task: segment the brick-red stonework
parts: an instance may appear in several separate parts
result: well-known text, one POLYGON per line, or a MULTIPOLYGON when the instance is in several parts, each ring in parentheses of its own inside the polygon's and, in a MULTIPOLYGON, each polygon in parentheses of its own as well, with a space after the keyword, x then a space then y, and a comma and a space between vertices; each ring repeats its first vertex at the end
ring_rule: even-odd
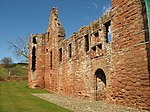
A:
POLYGON ((60 94, 67 96, 75 97, 84 99, 105 100, 114 103, 132 107, 145 109, 150 110, 150 44, 139 44, 148 41, 148 33, 146 29, 148 28, 147 23, 146 9, 143 0, 112 0, 112 9, 105 14, 95 22, 91 22, 89 26, 84 26, 80 28, 76 33, 73 33, 71 37, 65 40, 65 31, 63 27, 58 18, 58 11, 56 8, 52 8, 50 14, 50 19, 47 33, 43 34, 35 34, 31 35, 30 41, 29 54, 29 62, 28 81, 29 87, 34 88, 44 88, 55 93, 60 94), (109 27, 111 28, 111 32, 112 42, 108 42, 109 34, 109 27))

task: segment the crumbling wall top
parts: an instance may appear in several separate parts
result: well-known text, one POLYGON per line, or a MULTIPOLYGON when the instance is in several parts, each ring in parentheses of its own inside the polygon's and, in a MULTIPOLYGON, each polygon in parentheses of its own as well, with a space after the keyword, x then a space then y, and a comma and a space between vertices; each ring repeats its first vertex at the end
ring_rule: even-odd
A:
POLYGON ((89 26, 83 26, 78 29, 78 31, 73 33, 70 37, 75 36, 73 37, 78 37, 83 36, 89 33, 89 28, 91 31, 91 33, 97 30, 97 29, 101 29, 102 28, 102 24, 103 25, 109 21, 111 21, 111 17, 112 9, 109 10, 101 17, 97 20, 93 22, 91 22, 89 26))
POLYGON ((52 30, 57 33, 57 36, 60 37, 65 37, 65 31, 63 26, 59 20, 58 17, 58 9, 54 7, 53 7, 50 12, 50 16, 49 20, 48 31, 49 32, 52 30))

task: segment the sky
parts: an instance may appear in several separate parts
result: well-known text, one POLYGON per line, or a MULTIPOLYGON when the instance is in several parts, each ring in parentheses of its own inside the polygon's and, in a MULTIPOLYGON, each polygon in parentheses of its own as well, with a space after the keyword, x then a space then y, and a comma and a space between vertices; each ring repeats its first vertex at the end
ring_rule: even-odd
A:
POLYGON ((0 60, 4 57, 11 57, 15 63, 19 62, 23 59, 19 59, 13 54, 13 50, 10 47, 7 41, 9 40, 13 42, 14 42, 18 39, 16 38, 29 37, 31 33, 32 34, 43 33, 47 32, 48 25, 49 19, 50 11, 52 7, 57 7, 58 9, 58 17, 65 29, 66 34, 66 38, 68 38, 73 32, 77 32, 79 28, 85 25, 89 25, 90 23, 91 22, 96 20, 102 16, 107 10, 111 8, 112 4, 111 5, 111 0, 0 0, 0 60))

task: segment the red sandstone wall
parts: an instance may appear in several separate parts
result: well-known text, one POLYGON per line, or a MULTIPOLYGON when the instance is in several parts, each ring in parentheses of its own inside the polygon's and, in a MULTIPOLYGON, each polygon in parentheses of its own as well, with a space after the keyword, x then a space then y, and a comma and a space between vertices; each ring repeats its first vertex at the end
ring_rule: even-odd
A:
POLYGON ((59 46, 58 42, 63 40, 65 35, 63 30, 64 30, 60 22, 59 23, 58 14, 58 10, 55 8, 54 7, 51 11, 50 15, 50 19, 48 28, 49 36, 46 43, 47 43, 46 48, 46 52, 47 50, 45 57, 45 65, 48 65, 46 66, 45 67, 45 85, 46 89, 47 89, 53 92, 57 93, 59 89, 59 82, 58 82, 60 78, 59 71, 58 72, 59 62, 59 46), (50 52, 52 52, 52 69, 50 66, 50 52))
MULTIPOLYGON (((106 43, 106 29, 103 24, 103 28, 101 25, 110 20, 110 13, 106 14, 103 18, 98 21, 92 23, 92 25, 88 27, 84 27, 80 28, 78 32, 73 34, 70 38, 64 41, 64 36, 62 32, 62 27, 58 19, 58 14, 57 9, 52 9, 51 12, 50 17, 49 28, 48 26, 49 38, 45 40, 47 40, 46 44, 45 65, 45 85, 46 89, 50 90, 50 91, 68 96, 78 97, 82 98, 86 98, 95 99, 96 95, 95 91, 96 87, 95 88, 96 78, 95 73, 98 68, 100 68, 104 70, 108 76, 109 78, 109 71, 108 67, 109 59, 108 53, 111 52, 106 48, 110 48, 109 43, 106 43), (93 56, 94 52, 92 52, 92 47, 97 45, 97 44, 101 43, 103 47, 103 49, 99 49, 94 53, 97 55, 93 56), (89 39, 89 50, 85 52, 85 35, 87 35, 88 33, 89 39), (62 61, 59 61, 59 49, 62 48, 62 61), (52 69, 50 66, 50 52, 52 52, 52 69), (71 50, 71 57, 69 57, 69 45, 70 43, 72 47, 71 50), (94 32, 98 32, 100 36, 96 37, 91 37, 94 36, 94 32)), ((106 96, 106 92, 105 95, 103 96, 106 96)))
POLYGON ((107 99, 108 100, 112 102, 132 107, 136 107, 140 108, 149 109, 150 111, 150 89, 148 65, 148 57, 147 53, 146 46, 145 44, 137 46, 136 45, 147 40, 144 39, 149 37, 145 37, 145 33, 144 32, 140 33, 137 33, 143 30, 144 30, 144 23, 142 13, 142 6, 141 1, 143 0, 112 0, 113 7, 112 24, 112 30, 113 38, 112 49, 114 54, 112 58, 113 68, 113 73, 111 77, 109 91, 110 91, 109 95, 107 99))
POLYGON ((37 80, 36 78, 38 84, 35 86, 39 86, 40 88, 44 88, 45 86, 44 78, 45 70, 45 62, 44 64, 45 60, 45 54, 44 56, 45 52, 45 41, 46 35, 44 34, 41 35, 40 34, 38 39, 39 40, 37 40, 39 44, 37 44, 37 48, 36 53, 37 57, 36 60, 37 58, 36 65, 36 72, 37 78, 36 76, 37 80))
MULTIPOLYGON (((148 58, 148 51, 146 50, 149 46, 144 45, 136 46, 135 45, 145 41, 146 37, 144 33, 137 33, 145 28, 143 25, 142 7, 140 1, 141 0, 112 0, 113 5, 113 9, 98 20, 90 24, 90 26, 85 26, 80 28, 78 32, 73 34, 69 39, 65 40, 64 39, 65 36, 63 27, 58 19, 58 10, 54 8, 51 10, 49 26, 48 27, 48 36, 45 35, 44 39, 41 39, 45 42, 42 46, 40 45, 41 41, 40 38, 43 36, 39 36, 39 41, 37 47, 37 58, 36 69, 35 74, 32 73, 31 68, 32 65, 31 60, 31 56, 29 56, 29 86, 32 87, 39 84, 39 87, 44 87, 49 90, 55 93, 81 98, 95 99, 97 100, 101 99, 105 99, 108 101, 128 106, 149 109, 149 101, 150 97, 149 89, 150 91, 149 78, 149 73, 148 69, 149 65, 148 58), (113 41, 110 43, 107 42, 106 33, 106 28, 104 24, 111 20, 111 25, 113 41), (106 77, 106 85, 104 85, 100 79, 96 78, 96 72, 98 69, 102 70, 106 77), (89 50, 85 52, 85 37, 88 33, 89 39, 89 50), (73 56, 69 57, 69 46, 70 42, 72 46, 72 55, 73 56), (62 61, 59 61, 59 49, 62 48, 62 61), (52 53, 52 69, 50 63, 51 59, 51 51, 52 53), (99 35, 97 38, 95 34, 97 31, 99 35), (103 46, 100 49, 100 43, 103 46)), ((31 45, 30 48, 31 51, 31 45)))
POLYGON ((39 34, 37 35, 31 35, 30 41, 29 52, 29 61, 30 59, 29 64, 28 78, 29 86, 29 87, 34 88, 44 88, 45 86, 44 78, 45 68, 44 69, 45 65, 44 61, 45 55, 44 56, 45 52, 45 42, 46 34, 39 34), (32 54, 33 56, 32 51, 34 46, 35 48, 35 57, 36 55, 35 64, 35 70, 32 70, 32 57, 33 59, 32 54), (33 43, 33 39, 35 36, 36 43, 33 43))
MULTIPOLYGON (((63 41, 64 40, 63 36, 59 36, 64 34, 60 33, 62 30, 58 24, 61 24, 58 20, 58 14, 57 9, 52 9, 51 12, 50 17, 50 21, 48 29, 49 35, 49 37, 50 38, 46 39, 46 43, 45 66, 45 88, 51 91, 69 96, 74 96, 84 98, 91 98, 95 97, 95 90, 94 92, 95 87, 93 82, 95 81, 95 68, 93 72, 92 70, 91 63, 91 53, 90 48, 88 52, 85 51, 85 41, 84 37, 87 33, 88 31, 89 35, 89 42, 90 40, 90 32, 89 27, 84 27, 80 29, 79 30, 78 34, 75 34, 67 40, 63 41), (71 42, 72 46, 72 56, 70 59, 69 55, 69 51, 68 47, 71 42), (59 61, 59 48, 62 48, 62 61, 59 61), (52 50, 52 69, 50 66, 50 53, 52 50)), ((97 67, 98 69, 98 65, 97 63, 97 67)))
POLYGON ((90 58, 89 56, 84 53, 86 53, 84 49, 84 37, 82 36, 81 38, 75 37, 77 38, 70 38, 64 43, 62 47, 63 49, 63 60, 61 64, 59 64, 59 75, 61 76, 60 81, 60 93, 69 96, 71 96, 83 98, 87 98, 91 97, 92 84, 90 80, 92 79, 91 68, 91 63, 90 58), (69 54, 69 46, 70 42, 72 45, 72 56, 70 59, 69 54))

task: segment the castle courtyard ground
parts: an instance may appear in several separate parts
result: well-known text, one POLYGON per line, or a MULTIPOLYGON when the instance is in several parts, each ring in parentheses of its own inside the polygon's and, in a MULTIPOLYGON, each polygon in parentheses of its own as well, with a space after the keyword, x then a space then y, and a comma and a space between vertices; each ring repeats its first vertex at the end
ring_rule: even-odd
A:
POLYGON ((33 95, 45 100, 46 100, 60 106, 73 111, 74 112, 149 112, 145 110, 139 110, 127 107, 125 107, 118 105, 108 103, 105 101, 96 101, 84 100, 68 97, 55 94, 49 93, 35 93, 37 94, 33 94, 33 95))

